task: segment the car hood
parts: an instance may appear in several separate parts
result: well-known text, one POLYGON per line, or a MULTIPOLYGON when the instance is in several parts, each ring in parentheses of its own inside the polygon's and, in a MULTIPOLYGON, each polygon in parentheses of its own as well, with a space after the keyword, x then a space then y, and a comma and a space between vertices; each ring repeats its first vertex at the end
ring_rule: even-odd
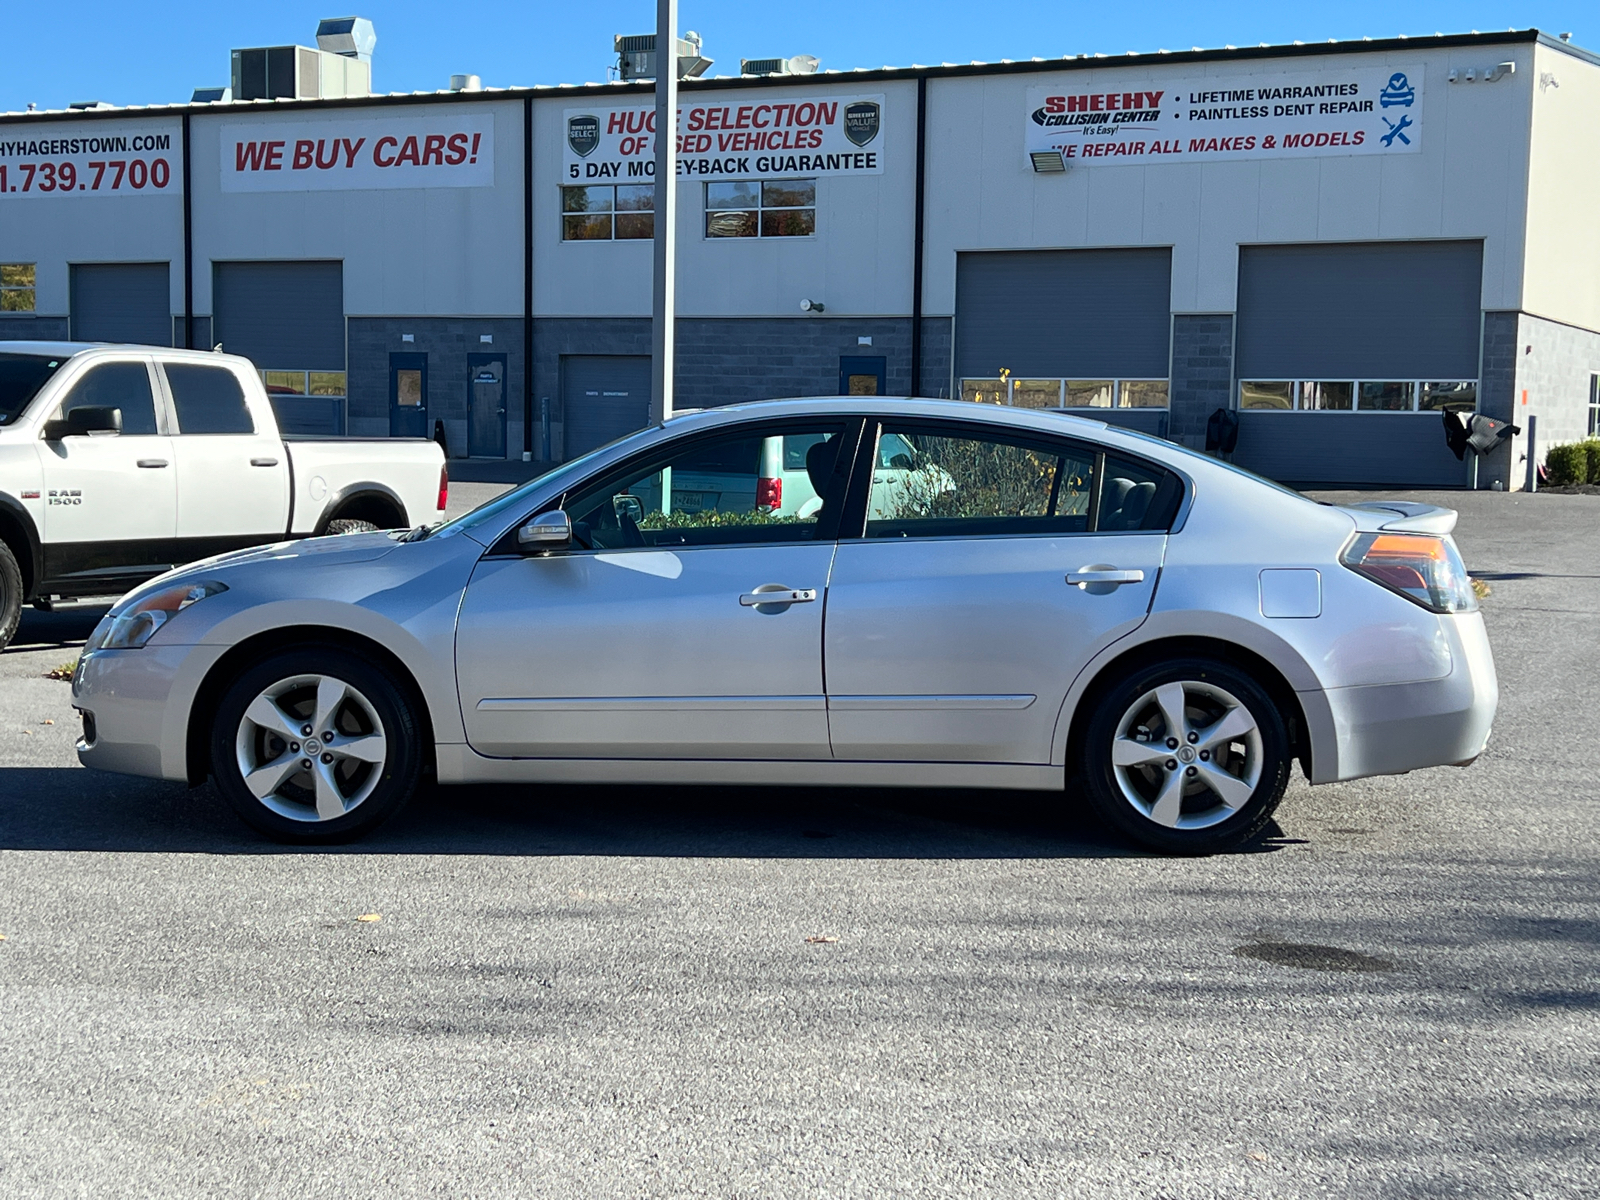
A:
POLYGON ((282 564, 277 570, 292 569, 294 563, 323 568, 372 562, 393 552, 399 544, 389 532, 379 531, 371 533, 338 535, 275 543, 228 552, 186 564, 149 581, 120 598, 115 607, 119 608, 153 591, 192 579, 217 579, 227 583, 229 575, 241 568, 262 564, 282 564))

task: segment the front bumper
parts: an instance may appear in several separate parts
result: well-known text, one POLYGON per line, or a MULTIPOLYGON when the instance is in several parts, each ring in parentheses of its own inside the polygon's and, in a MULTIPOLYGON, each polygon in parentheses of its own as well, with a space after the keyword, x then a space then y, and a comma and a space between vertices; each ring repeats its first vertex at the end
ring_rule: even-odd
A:
POLYGON ((186 781, 188 720, 193 700, 207 671, 226 649, 221 646, 147 646, 137 650, 100 650, 83 658, 73 681, 73 707, 92 717, 77 745, 79 759, 85 766, 113 772, 186 781))
POLYGON ((1465 765, 1481 753, 1487 742, 1498 703, 1497 678, 1483 620, 1478 612, 1439 618, 1450 642, 1452 672, 1440 679, 1421 682, 1335 688, 1323 692, 1331 714, 1337 750, 1336 769, 1320 783, 1391 774, 1442 765, 1465 765))

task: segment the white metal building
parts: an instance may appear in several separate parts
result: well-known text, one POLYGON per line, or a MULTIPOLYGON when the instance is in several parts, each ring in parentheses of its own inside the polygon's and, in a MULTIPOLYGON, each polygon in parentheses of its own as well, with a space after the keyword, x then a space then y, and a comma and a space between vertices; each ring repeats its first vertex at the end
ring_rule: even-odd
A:
MULTIPOLYGON (((1237 462, 1289 482, 1464 486, 1468 470, 1444 448, 1440 407, 1470 408, 1537 428, 1539 447, 1584 436, 1600 422, 1600 143, 1600 58, 1536 31, 927 68, 683 81, 680 112, 678 406, 703 406, 767 396, 877 390, 1069 407, 1199 446, 1216 409, 1238 410, 1237 462)), ((446 433, 452 455, 565 459, 644 423, 647 411, 653 142, 647 82, 362 97, 362 76, 313 58, 250 59, 288 49, 235 52, 237 92, 277 98, 0 116, 0 338, 64 337, 223 346, 255 360, 291 427, 362 435, 446 433), (289 84, 266 82, 294 62, 289 84)), ((1478 484, 1522 487, 1529 470, 1525 435, 1484 462, 1478 484)))

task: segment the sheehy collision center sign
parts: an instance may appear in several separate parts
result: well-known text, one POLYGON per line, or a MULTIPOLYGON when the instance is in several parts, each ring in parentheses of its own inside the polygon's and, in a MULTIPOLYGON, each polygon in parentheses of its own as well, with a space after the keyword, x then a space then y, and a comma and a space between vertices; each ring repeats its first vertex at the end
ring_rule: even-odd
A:
POLYGON ((0 201, 73 196, 181 195, 181 123, 164 121, 86 121, 35 124, 31 121, 0 127, 0 201))
MULTIPOLYGON (((802 176, 881 174, 883 169, 882 133, 883 95, 824 98, 763 97, 759 102, 710 100, 682 107, 678 111, 678 178, 754 179, 802 176)), ((591 108, 564 111, 563 183, 649 180, 654 174, 654 110, 650 108, 591 108)))
POLYGON ((1338 155, 1381 155, 1419 152, 1422 141, 1423 67, 1400 69, 1388 66, 1292 73, 1228 73, 1195 78, 1151 77, 1125 82, 1112 92, 1105 83, 1039 85, 1028 89, 1025 152, 1060 151, 1069 167, 1141 163, 1338 155))
POLYGON ((220 130, 221 190, 229 192, 310 191, 493 186, 493 114, 466 113, 456 112, 430 112, 371 118, 352 117, 326 121, 278 121, 226 124, 220 130))

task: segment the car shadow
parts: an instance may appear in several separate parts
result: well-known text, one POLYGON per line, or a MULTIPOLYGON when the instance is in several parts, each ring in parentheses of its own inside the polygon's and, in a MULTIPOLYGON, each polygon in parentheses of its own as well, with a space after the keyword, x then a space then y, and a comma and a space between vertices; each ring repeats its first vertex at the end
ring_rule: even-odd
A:
POLYGON ((3 652, 10 653, 57 648, 76 648, 86 641, 109 607, 108 603, 67 605, 51 611, 41 611, 29 606, 23 610, 16 633, 3 652))
MULTIPOLYGON (((328 847, 285 846, 263 839, 237 820, 211 784, 199 787, 63 767, 0 767, 0 850, 35 850, 231 854, 457 854, 461 855, 933 859, 1125 858, 1143 853, 1102 828, 1081 806, 1058 795, 1007 791, 653 786, 533 786, 425 787, 405 811, 357 843, 328 847)), ((1272 851, 1281 832, 1273 826, 1251 851, 1272 851)))

